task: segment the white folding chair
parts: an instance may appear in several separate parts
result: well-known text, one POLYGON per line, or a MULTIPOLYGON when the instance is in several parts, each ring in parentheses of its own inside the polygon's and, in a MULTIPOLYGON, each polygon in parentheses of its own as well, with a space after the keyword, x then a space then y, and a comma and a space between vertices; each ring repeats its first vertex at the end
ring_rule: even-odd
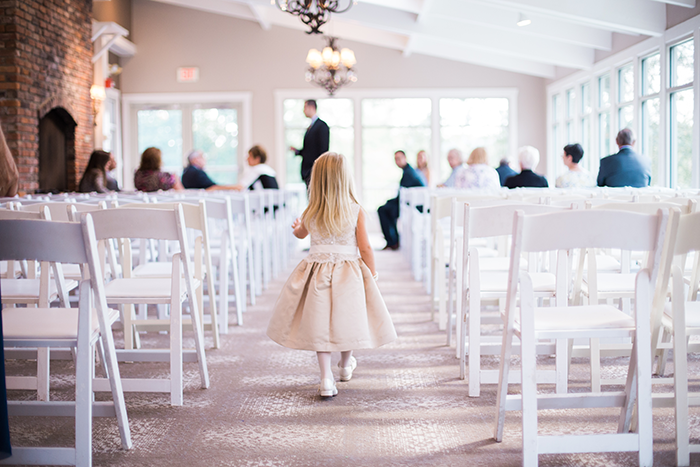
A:
MULTIPOLYGON (((505 236, 512 232, 513 216, 516 211, 532 214, 563 211, 564 207, 535 204, 516 204, 510 202, 473 208, 469 202, 461 204, 464 221, 464 234, 461 249, 466 253, 460 259, 461 279, 460 283, 461 309, 458 332, 459 339, 460 377, 465 378, 467 358, 469 371, 469 397, 479 397, 481 383, 494 384, 498 382, 498 372, 493 370, 481 370, 481 355, 500 355, 502 336, 482 336, 482 324, 501 323, 501 312, 489 313, 482 312, 482 300, 496 300, 500 302, 506 299, 508 290, 508 270, 499 270, 504 258, 482 258, 480 248, 471 245, 475 239, 496 238, 505 236)), ((565 283, 557 286, 556 275, 551 271, 542 271, 537 266, 537 259, 533 255, 527 260, 518 258, 520 268, 527 262, 534 284, 534 294, 537 299, 545 298, 563 300, 567 300, 568 288, 565 283)), ((564 363, 558 360, 556 372, 544 371, 538 372, 538 382, 557 383, 557 392, 566 392, 566 379, 561 367, 564 363)), ((538 353, 550 355, 554 352, 550 343, 538 343, 538 353)), ((513 263, 513 258, 507 258, 510 267, 513 263)))
POLYGON ((677 213, 661 210, 655 215, 613 211, 576 210, 565 212, 525 216, 521 211, 515 214, 511 259, 502 348, 494 439, 502 441, 506 410, 522 410, 523 466, 537 466, 539 454, 550 453, 616 452, 632 451, 638 452, 640 467, 651 466, 653 461, 650 313, 653 289, 658 273, 669 217, 672 225, 677 213), (649 268, 638 272, 633 317, 610 305, 567 306, 566 300, 557 300, 557 307, 541 308, 535 306, 532 280, 529 274, 518 267, 521 253, 557 251, 557 280, 568 284, 569 263, 566 252, 578 248, 626 248, 650 252, 649 268), (570 338, 632 337, 634 344, 624 392, 539 394, 535 377, 537 365, 536 344, 538 339, 555 339, 557 353, 566 353, 570 338), (579 435, 539 435, 538 430, 538 409, 616 407, 620 409, 618 431, 614 433, 579 435), (513 337, 521 340, 521 395, 508 395, 513 337), (635 400, 638 420, 636 432, 629 432, 635 400), (519 287, 520 293, 519 313, 515 305, 519 287))
MULTIPOLYGON (((186 228, 199 232, 194 241, 193 255, 194 263, 193 277, 195 281, 196 294, 201 322, 204 330, 211 330, 213 334, 214 348, 220 348, 220 341, 214 282, 214 276, 211 262, 210 239, 208 229, 208 216, 205 201, 201 200, 188 202, 184 198, 181 203, 186 228), (210 313, 211 323, 204 323, 204 306, 203 293, 205 276, 206 276, 207 292, 209 296, 210 313)), ((158 257, 159 261, 140 264, 131 271, 131 278, 170 278, 172 273, 172 261, 158 257)), ((145 319, 134 322, 135 331, 161 330, 162 326, 169 326, 168 319, 154 320, 145 319)), ((172 210, 177 208, 177 204, 164 202, 162 203, 150 203, 128 204, 122 205, 119 209, 139 208, 146 209, 159 209, 172 210)), ((191 319, 183 318, 183 327, 192 327, 191 319)))
POLYGON ((75 416, 75 448, 33 448, 12 446, 13 455, 2 464, 71 465, 88 467, 92 465, 92 416, 116 416, 123 448, 130 449, 132 444, 111 328, 112 323, 118 318, 118 313, 107 308, 101 277, 102 273, 97 258, 97 243, 91 218, 87 215, 80 224, 34 220, 0 220, 0 260, 17 260, 30 259, 48 262, 85 264, 89 268, 91 280, 81 281, 79 308, 5 308, 2 313, 4 346, 36 348, 44 347, 75 348, 76 382, 76 401, 42 402, 8 401, 9 415, 39 416, 75 416), (94 346, 99 342, 104 347, 104 363, 113 402, 93 402, 94 346))
POLYGON ((125 349, 117 351, 121 361, 162 361, 170 363, 170 374, 168 379, 124 379, 124 391, 171 393, 171 405, 183 405, 183 357, 187 355, 188 361, 198 361, 202 389, 209 387, 209 381, 201 322, 185 228, 184 214, 181 204, 172 210, 139 208, 113 209, 92 212, 97 239, 126 239, 122 261, 123 277, 111 281, 105 285, 106 303, 125 306, 123 312, 125 349), (168 330, 170 337, 169 349, 132 349, 125 343, 132 333, 132 311, 127 309, 134 305, 143 303, 170 305, 170 313, 168 330), (172 272, 170 278, 131 278, 131 254, 129 250, 129 238, 140 238, 178 242, 180 251, 172 256, 172 272), (184 300, 188 302, 194 333, 195 351, 184 352, 182 346, 182 304, 184 300))
MULTIPOLYGON (((673 405, 675 410, 676 460, 678 466, 690 466, 690 453, 700 453, 700 444, 691 442, 695 437, 690 435, 689 406, 700 406, 700 392, 690 390, 689 383, 690 375, 688 369, 688 353, 700 351, 696 342, 690 343, 690 337, 700 335, 700 301, 697 301, 697 294, 686 298, 686 281, 683 272, 683 259, 687 254, 700 251, 700 213, 695 213, 680 217, 673 255, 678 259, 672 267, 672 301, 666 304, 661 315, 651 323, 660 325, 663 333, 672 336, 673 343, 674 385, 674 392, 670 394, 654 393, 654 407, 667 407, 673 405)), ((664 351, 659 356, 659 366, 663 368, 663 364, 668 357, 668 352, 664 351)), ((656 343, 654 334, 652 334, 652 344, 656 343)))

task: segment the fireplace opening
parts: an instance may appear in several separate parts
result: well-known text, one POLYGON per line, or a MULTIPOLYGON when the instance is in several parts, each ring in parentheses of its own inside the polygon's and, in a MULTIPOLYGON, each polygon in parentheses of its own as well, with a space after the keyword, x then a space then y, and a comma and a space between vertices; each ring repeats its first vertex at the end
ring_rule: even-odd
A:
POLYGON ((56 107, 47 113, 39 122, 39 186, 38 193, 55 193, 69 191, 69 168, 74 166, 75 154, 75 128, 77 124, 68 111, 61 107, 56 107))

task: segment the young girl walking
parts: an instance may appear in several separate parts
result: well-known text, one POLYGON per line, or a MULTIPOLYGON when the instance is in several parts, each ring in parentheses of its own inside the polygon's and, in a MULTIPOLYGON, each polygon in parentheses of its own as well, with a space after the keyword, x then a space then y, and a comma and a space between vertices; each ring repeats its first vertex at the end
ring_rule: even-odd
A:
POLYGON ((319 391, 322 397, 334 396, 338 393, 331 367, 331 352, 340 351, 339 371, 340 381, 349 381, 357 364, 352 350, 375 348, 393 341, 397 336, 389 314, 376 284, 377 275, 373 255, 366 229, 366 216, 356 200, 347 161, 344 156, 327 151, 314 162, 309 188, 309 204, 302 216, 293 223, 294 235, 302 240, 309 234, 311 244, 308 256, 297 266, 284 286, 274 307, 274 311, 266 334, 276 342, 288 348, 317 351, 321 380, 319 391))

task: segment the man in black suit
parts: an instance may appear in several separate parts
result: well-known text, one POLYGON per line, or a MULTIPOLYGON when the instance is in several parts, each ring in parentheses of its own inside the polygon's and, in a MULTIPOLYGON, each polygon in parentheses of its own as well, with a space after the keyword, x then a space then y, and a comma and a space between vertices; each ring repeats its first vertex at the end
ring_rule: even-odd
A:
MULTIPOLYGON (((389 200, 383 205, 378 208, 378 212, 381 228, 387 242, 385 249, 396 250, 399 248, 399 237, 397 227, 397 222, 399 215, 399 198, 397 194, 397 197, 389 200)), ((395 154, 395 162, 398 167, 402 169, 403 173, 400 183, 400 187, 416 187, 425 186, 423 181, 415 169, 408 164, 404 150, 398 150, 395 154)), ((422 213, 422 205, 420 209, 422 213)))
POLYGON ((597 181, 597 186, 623 187, 627 186, 634 187, 645 187, 649 185, 651 177, 650 163, 648 159, 644 158, 635 152, 632 148, 635 142, 635 138, 631 129, 626 128, 619 131, 616 138, 616 142, 619 148, 619 152, 604 158, 600 160, 600 166, 597 181))
POLYGON ((290 146, 290 148, 298 156, 302 156, 301 175, 308 189, 312 168, 315 161, 319 156, 329 150, 329 128, 327 124, 316 116, 317 108, 316 100, 306 100, 304 106, 304 113, 306 117, 311 119, 311 123, 308 128, 305 134, 302 148, 298 149, 290 146))
POLYGON ((521 173, 507 178, 504 185, 510 189, 521 187, 548 187, 548 183, 545 177, 539 175, 531 170, 539 164, 540 155, 538 150, 531 146, 523 146, 518 151, 518 158, 521 169, 521 173))

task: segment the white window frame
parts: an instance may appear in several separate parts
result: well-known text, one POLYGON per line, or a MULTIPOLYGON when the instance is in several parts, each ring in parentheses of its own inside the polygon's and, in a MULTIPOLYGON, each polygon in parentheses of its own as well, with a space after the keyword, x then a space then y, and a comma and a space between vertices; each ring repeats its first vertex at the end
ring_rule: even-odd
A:
MULTIPOLYGON (((548 117, 547 136, 549 151, 548 156, 548 175, 553 178, 556 174, 549 171, 559 154, 552 150, 554 138, 551 129, 551 99, 554 94, 561 93, 575 85, 576 92, 580 94, 580 85, 591 80, 591 91, 595 97, 593 116, 599 115, 598 88, 598 77, 607 73, 611 74, 611 110, 616 110, 618 88, 616 71, 620 66, 632 62, 635 70, 634 124, 632 129, 639 137, 641 128, 641 102, 650 96, 641 97, 641 59, 659 51, 661 71, 660 114, 661 121, 659 140, 660 149, 659 162, 659 184, 673 187, 673 182, 670 178, 670 120, 669 115, 670 93, 679 89, 668 89, 667 85, 669 72, 669 51, 670 47, 692 36, 694 40, 694 79, 692 85, 694 97, 692 157, 693 163, 693 188, 700 188, 700 16, 697 16, 667 30, 660 36, 645 40, 594 64, 590 70, 580 71, 547 85, 547 113, 548 117)), ((591 143, 595 151, 591 155, 593 161, 605 156, 598 154, 600 144, 596 121, 591 143)), ((619 125, 617 113, 611 116, 611 140, 619 125)), ((582 116, 581 109, 577 107, 577 121, 582 116)), ((581 137, 580 128, 577 133, 577 138, 581 137)))
MULTIPOLYGON (((205 105, 228 104, 235 106, 240 106, 242 110, 238 120, 239 132, 238 168, 243 167, 246 155, 246 150, 252 146, 252 92, 224 92, 220 93, 208 92, 194 92, 192 93, 129 93, 122 94, 122 123, 124 143, 128 157, 123 158, 123 188, 127 190, 134 190, 133 174, 139 164, 140 156, 138 149, 137 127, 138 123, 135 117, 135 108, 144 105, 156 105, 201 104, 205 105)), ((185 137, 183 134, 183 148, 191 146, 192 142, 185 141, 185 137)), ((185 162, 183 153, 183 167, 185 162)))
MULTIPOLYGON (((431 114, 431 141, 429 153, 429 164, 431 168, 440 166, 440 158, 447 156, 441 153, 440 142, 440 128, 439 101, 443 98, 507 98, 509 102, 509 156, 514 159, 518 145, 518 128, 517 124, 518 112, 518 88, 447 88, 443 89, 343 89, 338 97, 353 99, 354 115, 354 126, 355 182, 358 196, 362 197, 362 138, 362 131, 361 103, 363 99, 372 98, 430 98, 432 103, 431 114)), ((275 143, 274 160, 281 186, 286 184, 285 156, 284 137, 283 102, 287 99, 323 99, 329 96, 321 89, 302 90, 294 89, 281 89, 275 91, 275 143)))

